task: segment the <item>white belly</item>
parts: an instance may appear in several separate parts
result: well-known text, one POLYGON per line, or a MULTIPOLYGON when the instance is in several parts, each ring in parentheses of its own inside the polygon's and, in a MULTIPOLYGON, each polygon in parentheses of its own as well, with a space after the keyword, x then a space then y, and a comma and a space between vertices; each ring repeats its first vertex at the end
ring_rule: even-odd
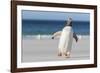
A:
POLYGON ((58 48, 62 51, 66 50, 64 51, 66 51, 71 49, 72 45, 73 38, 73 34, 72 27, 71 26, 67 26, 63 28, 65 29, 62 30, 61 36, 59 42, 58 48))

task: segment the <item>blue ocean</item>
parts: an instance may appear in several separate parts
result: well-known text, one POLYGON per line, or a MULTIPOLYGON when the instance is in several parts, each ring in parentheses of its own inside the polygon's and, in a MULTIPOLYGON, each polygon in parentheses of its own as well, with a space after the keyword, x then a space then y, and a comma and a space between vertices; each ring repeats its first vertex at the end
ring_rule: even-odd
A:
MULTIPOLYGON (((62 21, 58 20, 60 21, 54 20, 24 20, 26 19, 22 20, 22 36, 29 36, 44 35, 49 35, 47 36, 51 35, 56 32, 62 30, 63 26, 64 27, 66 23, 66 21, 62 21)), ((78 35, 89 35, 90 33, 90 22, 88 21, 73 21, 72 24, 73 31, 78 35)))

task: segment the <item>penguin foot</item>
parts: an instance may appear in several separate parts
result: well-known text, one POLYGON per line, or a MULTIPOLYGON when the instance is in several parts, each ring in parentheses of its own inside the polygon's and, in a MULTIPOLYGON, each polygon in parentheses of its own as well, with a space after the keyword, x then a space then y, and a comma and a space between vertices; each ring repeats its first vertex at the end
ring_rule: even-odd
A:
POLYGON ((62 53, 58 53, 58 56, 62 56, 62 53))
POLYGON ((66 52, 68 53, 64 53, 64 57, 69 58, 70 58, 70 52, 66 52))

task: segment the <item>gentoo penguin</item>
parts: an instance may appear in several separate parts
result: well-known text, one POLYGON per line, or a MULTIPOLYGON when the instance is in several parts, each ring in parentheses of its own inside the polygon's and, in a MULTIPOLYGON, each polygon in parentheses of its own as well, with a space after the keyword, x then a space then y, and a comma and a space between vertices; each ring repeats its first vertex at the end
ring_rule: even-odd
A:
POLYGON ((68 18, 67 24, 66 22, 64 29, 63 27, 62 31, 55 32, 52 37, 53 40, 56 36, 60 35, 60 37, 58 47, 58 56, 66 57, 70 57, 70 54, 72 46, 73 38, 76 40, 77 43, 78 39, 78 38, 76 34, 75 33, 74 31, 73 33, 72 24, 72 18, 68 18))

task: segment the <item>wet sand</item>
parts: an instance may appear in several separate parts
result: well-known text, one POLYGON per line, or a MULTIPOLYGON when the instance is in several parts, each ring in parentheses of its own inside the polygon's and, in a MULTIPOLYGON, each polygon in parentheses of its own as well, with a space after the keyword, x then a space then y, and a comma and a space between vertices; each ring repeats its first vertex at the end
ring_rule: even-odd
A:
POLYGON ((60 57, 58 55, 58 47, 59 39, 41 39, 27 38, 23 38, 22 43, 22 62, 36 62, 51 61, 55 61, 70 60, 85 60, 89 59, 90 53, 90 42, 89 38, 90 40, 89 36, 83 36, 80 40, 79 38, 79 42, 78 40, 77 44, 73 38, 73 42, 71 56, 70 58, 66 58, 60 57))

